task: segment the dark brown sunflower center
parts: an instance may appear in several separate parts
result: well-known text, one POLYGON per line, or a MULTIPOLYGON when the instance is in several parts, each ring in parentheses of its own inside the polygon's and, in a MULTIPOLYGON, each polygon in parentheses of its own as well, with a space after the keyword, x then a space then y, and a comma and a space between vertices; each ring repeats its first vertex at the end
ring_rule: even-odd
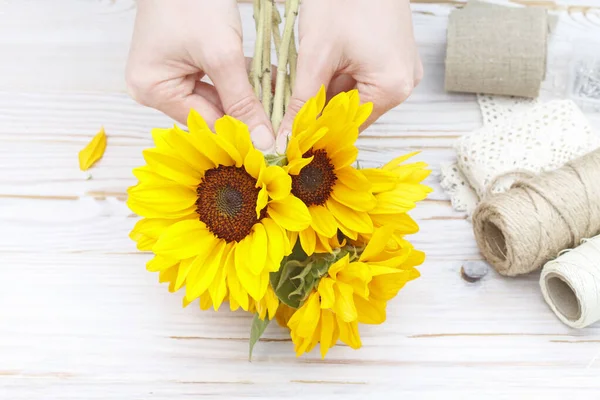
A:
POLYGON ((233 241, 239 242, 249 234, 254 224, 266 216, 266 208, 262 210, 260 218, 256 217, 256 206, 259 190, 256 186, 256 180, 243 169, 232 166, 220 166, 206 171, 204 178, 197 189, 198 198, 196 203, 199 219, 206 224, 208 228, 213 234, 229 243, 233 241))
POLYGON ((337 178, 332 164, 325 150, 319 150, 313 151, 311 148, 303 157, 314 157, 310 164, 306 166, 301 170, 300 174, 292 176, 292 193, 301 200, 308 206, 313 205, 323 205, 328 200, 330 196, 337 178))

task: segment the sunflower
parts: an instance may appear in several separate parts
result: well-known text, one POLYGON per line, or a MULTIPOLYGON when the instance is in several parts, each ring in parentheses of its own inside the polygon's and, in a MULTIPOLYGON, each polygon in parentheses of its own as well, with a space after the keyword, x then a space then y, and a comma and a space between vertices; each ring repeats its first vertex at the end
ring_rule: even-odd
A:
MULTIPOLYGON (((427 169, 427 164, 423 162, 416 162, 402 165, 404 162, 419 153, 415 152, 398 157, 386 164, 381 168, 371 168, 361 169, 362 174, 372 183, 371 191, 376 198, 376 206, 367 212, 375 228, 390 224, 394 229, 390 243, 393 247, 395 241, 401 247, 404 235, 417 233, 419 229, 418 224, 406 213, 416 207, 416 203, 426 198, 428 194, 432 192, 431 188, 421 183, 432 172, 427 169)), ((359 233, 362 241, 368 241, 370 234, 359 233)))
POLYGON ((322 357, 340 340, 354 349, 362 347, 357 324, 382 324, 386 318, 386 305, 388 300, 392 299, 407 282, 421 276, 415 267, 424 261, 424 253, 416 250, 407 242, 392 251, 387 248, 387 242, 394 229, 392 226, 385 226, 376 230, 361 254, 353 260, 349 253, 332 265, 302 306, 295 311, 289 307, 280 304, 276 318, 281 325, 287 323, 297 356, 310 351, 319 343, 322 357))
POLYGON ((161 281, 170 283, 169 290, 176 291, 185 285, 186 289, 184 304, 200 298, 201 306, 212 304, 217 310, 225 299, 247 310, 256 302, 260 303, 268 292, 269 273, 278 270, 282 258, 291 252, 289 232, 299 232, 310 225, 310 215, 304 203, 291 194, 292 178, 279 166, 267 166, 263 154, 252 146, 247 126, 231 117, 225 116, 216 122, 214 135, 197 112, 191 110, 188 120, 189 133, 178 128, 152 130, 155 147, 142 152, 147 165, 133 170, 140 183, 128 190, 128 205, 132 211, 145 218, 138 222, 130 235, 140 250, 152 250, 156 255, 147 265, 148 270, 158 272, 161 281))
POLYGON ((340 229, 348 238, 357 239, 357 233, 370 234, 373 230, 373 224, 367 212, 375 207, 376 201, 371 191, 371 184, 361 172, 351 165, 356 161, 358 153, 355 143, 358 137, 360 125, 367 119, 372 110, 372 103, 359 104, 359 96, 356 90, 339 94, 332 98, 325 108, 325 90, 322 86, 318 95, 307 102, 296 116, 286 151, 286 155, 288 164, 284 167, 292 178, 292 194, 301 200, 308 208, 312 218, 310 226, 299 232, 299 239, 304 251, 309 256, 315 252, 332 252, 332 240, 340 229))

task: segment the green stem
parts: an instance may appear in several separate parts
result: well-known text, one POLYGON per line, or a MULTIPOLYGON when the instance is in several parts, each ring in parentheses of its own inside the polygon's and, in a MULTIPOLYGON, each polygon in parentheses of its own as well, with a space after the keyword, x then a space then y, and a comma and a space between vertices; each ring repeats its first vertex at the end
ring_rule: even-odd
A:
POLYGON ((283 118, 283 111, 285 96, 285 84, 287 73, 287 68, 290 52, 290 45, 293 34, 295 19, 298 13, 299 4, 299 0, 290 0, 285 19, 285 25, 280 48, 278 54, 278 70, 277 74, 275 95, 273 109, 272 122, 274 130, 277 132, 283 118))
POLYGON ((273 6, 273 0, 261 0, 261 17, 264 21, 263 32, 262 37, 263 41, 262 56, 262 100, 263 106, 267 115, 271 115, 272 88, 271 87, 271 38, 273 6))
MULTIPOLYGON (((282 40, 279 28, 279 24, 281 23, 281 17, 277 8, 278 7, 274 7, 273 12, 273 37, 275 45, 275 51, 278 56, 278 71, 280 67, 281 68, 287 69, 287 65, 282 65, 279 61, 280 61, 279 56, 281 45, 282 40)), ((279 112, 275 109, 279 107, 279 104, 273 103, 272 116, 278 115, 279 112)), ((285 84, 287 85, 290 81, 286 78, 285 84)), ((287 87, 286 90, 287 93, 287 87)))
POLYGON ((250 80, 256 96, 260 98, 261 83, 262 69, 261 60, 262 62, 263 28, 265 22, 260 11, 261 0, 254 0, 253 6, 256 29, 256 38, 253 61, 250 75, 251 79, 250 80))

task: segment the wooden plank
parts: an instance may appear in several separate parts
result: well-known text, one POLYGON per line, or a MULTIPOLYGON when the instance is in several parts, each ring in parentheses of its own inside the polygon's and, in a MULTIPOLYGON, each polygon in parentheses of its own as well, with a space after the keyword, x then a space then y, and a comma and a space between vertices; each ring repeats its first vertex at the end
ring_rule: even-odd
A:
POLYGON ((521 280, 500 279, 492 275, 473 285, 463 281, 458 273, 459 262, 429 262, 421 268, 423 277, 407 286, 390 305, 386 325, 361 327, 364 348, 357 352, 345 346, 336 346, 323 362, 315 352, 296 360, 284 330, 272 325, 256 350, 252 364, 245 359, 250 318, 245 313, 202 312, 195 305, 182 310, 179 296, 169 294, 143 266, 146 256, 71 254, 7 254, 0 251, 0 265, 19 268, 0 268, 0 281, 16 283, 6 287, 0 300, 0 319, 4 322, 0 334, 0 385, 7 398, 29 398, 34 393, 43 393, 45 398, 76 398, 83 392, 98 396, 115 391, 124 397, 180 398, 187 395, 248 396, 262 392, 262 396, 302 398, 310 394, 323 396, 335 393, 383 395, 389 393, 420 394, 455 393, 465 395, 489 391, 515 395, 564 392, 590 393, 597 388, 597 376, 600 366, 594 359, 598 349, 599 329, 571 333, 548 311, 536 289, 536 276, 521 280))

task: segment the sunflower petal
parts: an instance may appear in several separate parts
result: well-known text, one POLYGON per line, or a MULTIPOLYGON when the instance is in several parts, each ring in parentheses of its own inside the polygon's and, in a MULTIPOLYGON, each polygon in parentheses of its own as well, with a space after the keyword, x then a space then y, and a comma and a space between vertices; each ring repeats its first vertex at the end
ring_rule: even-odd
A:
POLYGON ((141 183, 128 189, 129 199, 135 202, 144 204, 158 211, 163 211, 167 212, 186 209, 193 206, 197 199, 197 194, 191 189, 174 183, 166 185, 156 186, 152 184, 141 183))
POLYGON ((269 166, 262 171, 260 182, 266 185, 266 188, 270 197, 275 200, 281 200, 290 194, 292 181, 290 176, 286 173, 284 169, 278 166, 269 166))
POLYGON ((296 160, 292 161, 291 161, 284 167, 290 175, 298 175, 304 167, 308 165, 313 161, 314 157, 315 156, 312 156, 308 158, 300 158, 296 160))
POLYGON ((158 272, 166 270, 179 263, 179 260, 173 259, 159 255, 155 255, 146 265, 146 269, 150 272, 158 272))
POLYGON ((205 122, 195 110, 191 110, 188 119, 188 127, 190 130, 190 141, 194 147, 215 165, 219 165, 232 166, 232 165, 241 166, 243 160, 235 147, 225 139, 227 138, 213 133, 208 127, 205 122))
POLYGON ((412 152, 395 158, 387 163, 382 167, 385 171, 386 170, 392 169, 396 167, 400 164, 412 157, 420 153, 419 151, 415 151, 417 152, 412 152))
POLYGON ((202 173, 191 167, 185 162, 173 156, 164 153, 156 149, 145 149, 143 153, 144 158, 151 170, 157 174, 185 186, 196 186, 202 181, 202 173))
POLYGON ((269 198, 268 194, 267 189, 263 187, 259 192, 258 195, 256 203, 256 209, 255 207, 257 219, 259 219, 261 215, 262 210, 267 206, 269 198))
POLYGON ((206 122, 200 114, 194 109, 190 109, 187 120, 187 125, 189 130, 192 135, 196 135, 202 131, 207 131, 212 132, 206 122))
POLYGON ((311 217, 311 227, 319 234, 324 236, 328 238, 333 237, 337 232, 337 225, 335 219, 331 213, 326 207, 322 206, 313 206, 308 207, 311 217))
MULTIPOLYGON (((317 253, 332 253, 333 249, 331 245, 331 240, 319 234, 317 234, 317 241, 315 249, 316 254, 317 253)), ((343 246, 336 246, 336 248, 341 247, 343 246)))
POLYGON ((302 248, 307 255, 310 256, 314 253, 316 244, 316 233, 310 226, 305 229, 299 232, 299 236, 302 248))
POLYGON ((199 255, 207 255, 213 250, 219 241, 206 227, 203 223, 198 220, 184 220, 174 224, 165 230, 154 246, 153 251, 158 254, 168 257, 179 259, 185 259, 199 255))
POLYGON ((107 144, 107 137, 105 133, 103 126, 101 129, 83 149, 79 153, 79 165, 81 170, 84 171, 88 170, 92 166, 99 160, 103 157, 107 144))
POLYGON ((249 259, 249 263, 248 264, 251 272, 256 275, 260 274, 264 269, 266 264, 268 244, 266 231, 263 224, 258 223, 254 225, 252 235, 248 245, 250 251, 248 255, 249 259))
POLYGON ((227 284, 229 291, 230 302, 233 304, 233 300, 234 301, 247 312, 249 306, 248 293, 243 287, 240 282, 236 272, 235 263, 235 249, 232 249, 227 256, 225 263, 226 274, 227 278, 227 284))
POLYGON ((352 167, 347 167, 337 170, 335 173, 339 181, 346 186, 354 190, 361 192, 371 190, 372 184, 363 173, 362 174, 363 170, 358 170, 352 167))
POLYGON ((329 349, 334 346, 337 340, 335 323, 336 324, 334 316, 332 312, 328 310, 322 310, 321 313, 321 318, 320 347, 320 354, 324 359, 329 349))
POLYGON ((270 202, 268 206, 268 214, 277 224, 290 231, 300 231, 307 228, 311 222, 310 214, 307 207, 301 200, 294 196, 290 195, 284 199, 270 202))
POLYGON ((288 240, 287 236, 280 226, 278 226, 271 218, 264 218, 261 222, 265 229, 268 239, 268 258, 267 269, 271 272, 275 272, 279 270, 281 262, 285 254, 285 250, 290 246, 286 243, 288 240))
POLYGON ((179 290, 185 283, 188 275, 196 258, 192 257, 181 261, 174 287, 175 291, 179 290))
POLYGON ((366 168, 361 170, 361 172, 372 185, 371 189, 373 193, 378 193, 393 190, 399 182, 399 178, 397 174, 386 170, 375 168, 366 168))
POLYGON ((373 230, 373 225, 371 220, 366 212, 356 211, 342 204, 331 198, 326 203, 327 207, 332 213, 340 225, 340 229, 343 231, 343 227, 347 227, 348 229, 362 233, 371 233, 373 230))
POLYGON ((375 259, 379 254, 383 252, 390 237, 393 233, 394 229, 391 225, 388 225, 375 230, 370 240, 364 250, 359 259, 361 261, 367 262, 372 259, 375 259))
POLYGON ((301 132, 300 128, 308 126, 316 121, 317 117, 323 109, 326 98, 326 92, 323 84, 316 96, 308 100, 302 107, 294 119, 292 130, 292 134, 295 136, 301 132))
POLYGON ((335 295, 333 287, 335 283, 335 280, 330 278, 324 277, 319 283, 318 288, 318 292, 320 296, 321 302, 321 309, 332 309, 335 303, 335 295))
MULTIPOLYGON (((216 274, 212 282, 208 288, 212 301, 214 309, 217 310, 219 309, 227 294, 226 273, 225 268, 222 264, 217 270, 216 274)), ((222 259, 223 261, 229 256, 231 247, 230 247, 225 250, 225 254, 223 254, 222 259)))
POLYGON ((265 163, 264 156, 260 151, 255 149, 251 149, 246 156, 244 165, 246 172, 254 178, 258 179, 266 165, 265 163))
POLYGON ((354 296, 354 304, 356 305, 356 309, 358 313, 358 321, 362 324, 366 324, 377 325, 385 322, 385 312, 386 302, 384 301, 373 299, 365 299, 359 296, 354 296))
POLYGON ((333 279, 337 279, 337 274, 349 265, 349 256, 347 253, 346 255, 337 261, 332 265, 330 267, 328 271, 328 275, 333 279))
POLYGON ((129 198, 127 201, 127 206, 136 214, 148 218, 161 218, 174 219, 172 220, 193 218, 197 214, 195 213, 196 209, 195 205, 181 210, 164 208, 157 209, 155 204, 150 204, 139 202, 129 198))
POLYGON ((287 326, 296 326, 294 330, 297 335, 304 338, 311 338, 318 324, 321 312, 320 313, 319 297, 318 293, 312 293, 303 306, 294 314, 287 326), (298 319, 298 322, 294 319, 298 319))
POLYGON ((320 140, 328 134, 330 128, 325 127, 321 127, 315 132, 308 130, 296 136, 298 141, 298 147, 301 154, 305 154, 307 152, 320 140))
POLYGON ((376 207, 369 212, 373 214, 390 214, 405 213, 411 210, 415 207, 417 201, 420 201, 426 198, 431 189, 424 185, 398 184, 396 188, 393 191, 380 193, 376 195, 377 203, 376 207))
POLYGON ((193 264, 189 275, 188 276, 188 282, 186 286, 186 298, 188 301, 192 301, 207 291, 209 287, 213 282, 217 274, 218 270, 223 268, 223 258, 224 252, 227 247, 226 242, 222 240, 220 240, 207 257, 197 257, 193 264))
POLYGON ((303 154, 300 150, 299 143, 297 138, 293 136, 290 136, 288 142, 286 149, 286 155, 288 162, 289 163, 293 161, 296 161, 302 158, 303 154))
POLYGON ((215 131, 222 137, 235 146, 243 160, 246 156, 249 150, 253 148, 250 137, 248 126, 242 122, 230 116, 226 115, 215 122, 215 131))
POLYGON ((358 318, 356 308, 354 304, 353 295, 353 290, 351 286, 342 282, 338 281, 334 288, 335 298, 334 311, 343 321, 348 322, 354 321, 358 318))
POLYGON ((169 130, 163 135, 163 139, 166 143, 173 151, 180 158, 193 168, 202 173, 208 169, 216 167, 214 163, 195 148, 195 147, 191 142, 191 137, 189 133, 182 130, 176 126, 169 130))
POLYGON ((352 144, 341 148, 334 153, 328 155, 330 159, 336 170, 338 170, 347 167, 356 162, 358 154, 358 149, 352 144))
POLYGON ((338 315, 337 319, 339 331, 339 339, 345 343, 353 349, 357 349, 361 347, 361 341, 360 336, 358 330, 358 321, 344 322, 338 315))
POLYGON ((143 218, 136 223, 129 236, 133 240, 135 241, 139 250, 145 251, 149 251, 156 242, 158 238, 162 233, 165 230, 176 221, 168 219, 148 218, 143 218))
POLYGON ((363 103, 365 104, 360 105, 355 115, 354 119, 354 123, 355 123, 360 127, 368 118, 371 114, 373 109, 373 103, 369 102, 363 103))
POLYGON ((251 272, 248 258, 250 238, 247 237, 236 245, 235 250, 235 269, 240 283, 243 287, 254 300, 260 301, 264 295, 269 282, 269 272, 265 270, 258 275, 256 275, 251 272))

